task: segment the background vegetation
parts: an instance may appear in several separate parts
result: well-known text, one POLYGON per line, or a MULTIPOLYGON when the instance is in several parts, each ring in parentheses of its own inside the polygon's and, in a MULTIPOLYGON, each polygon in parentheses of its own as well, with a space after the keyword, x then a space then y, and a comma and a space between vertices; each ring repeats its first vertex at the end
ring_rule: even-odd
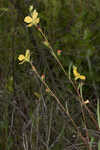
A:
MULTIPOLYGON (((66 103, 73 119, 85 138, 84 124, 82 118, 80 103, 77 100, 77 95, 69 81, 62 72, 54 58, 50 54, 49 50, 42 43, 43 39, 39 32, 34 27, 30 28, 27 28, 23 18, 29 14, 29 6, 32 5, 36 8, 39 13, 40 21, 40 25, 44 32, 47 36, 49 41, 54 49, 56 54, 58 49, 62 50, 61 56, 58 56, 67 72, 69 67, 72 63, 77 66, 80 72, 82 72, 87 78, 84 84, 83 90, 84 94, 84 99, 89 99, 90 103, 88 105, 90 109, 94 114, 97 121, 96 108, 97 110, 97 99, 99 102, 100 90, 100 1, 98 0, 48 0, 9 0, 1 0, 0 3, 0 149, 11 150, 15 149, 18 150, 59 150, 83 150, 87 148, 81 140, 73 125, 54 100, 54 98, 47 93, 44 86, 32 71, 30 65, 26 63, 20 66, 18 60, 18 55, 25 52, 26 49, 30 49, 33 62, 40 74, 40 75, 45 74, 46 80, 51 89, 54 91, 61 101, 61 102, 66 108, 66 103)), ((93 141, 92 149, 96 150, 98 141, 100 137, 100 132, 96 128, 86 111, 85 113, 90 141, 93 141)))

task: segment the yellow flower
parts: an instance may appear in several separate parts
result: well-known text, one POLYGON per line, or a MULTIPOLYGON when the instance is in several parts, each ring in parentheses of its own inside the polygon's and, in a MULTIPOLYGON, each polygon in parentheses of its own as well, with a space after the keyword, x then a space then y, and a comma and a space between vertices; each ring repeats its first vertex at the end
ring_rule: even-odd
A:
POLYGON ((19 55, 18 59, 19 61, 23 61, 25 58, 25 56, 21 54, 22 55, 19 55))
POLYGON ((21 62, 18 64, 23 64, 25 62, 30 62, 30 50, 26 50, 25 57, 23 54, 19 55, 18 60, 21 62))
POLYGON ((76 66, 73 66, 73 73, 76 81, 78 79, 85 80, 87 78, 83 75, 80 75, 80 73, 78 73, 77 68, 76 66))
POLYGON ((27 27, 31 27, 32 25, 36 25, 35 26, 39 23, 40 19, 38 17, 38 11, 37 13, 36 9, 32 12, 31 13, 31 18, 30 16, 26 16, 24 19, 24 22, 28 23, 27 27))

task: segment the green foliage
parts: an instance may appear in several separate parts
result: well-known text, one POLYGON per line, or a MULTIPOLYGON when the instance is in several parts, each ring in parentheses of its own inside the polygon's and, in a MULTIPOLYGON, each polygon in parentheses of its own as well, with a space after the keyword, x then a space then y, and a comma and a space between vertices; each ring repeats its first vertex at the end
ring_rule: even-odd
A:
POLYGON ((9 79, 8 79, 6 84, 6 88, 9 92, 13 92, 13 77, 11 77, 13 76, 9 77, 9 79))
MULTIPOLYGON (((100 51, 99 53, 100 43, 100 0, 83 0, 85 1, 79 0, 74 1, 68 0, 33 0, 20 0, 22 1, 14 0, 9 1, 7 0, 1 0, 0 3, 0 85, 1 83, 0 92, 1 107, 0 114, 1 118, 0 125, 0 130, 2 134, 0 136, 0 149, 25 149, 21 144, 27 142, 32 143, 30 147, 40 149, 49 149, 48 147, 52 145, 51 149, 63 149, 67 140, 67 145, 81 143, 81 141, 77 135, 76 139, 72 139, 72 134, 76 132, 71 125, 70 121, 66 117, 60 110, 55 102, 51 104, 53 97, 46 93, 44 86, 40 82, 32 71, 29 64, 26 63, 21 66, 17 59, 20 54, 25 54, 25 49, 30 49, 31 59, 32 59, 41 76, 44 72, 47 82, 61 100, 61 103, 65 106, 67 106, 69 111, 76 123, 80 120, 79 128, 83 128, 80 104, 76 101, 78 98, 72 86, 59 67, 47 47, 43 43, 42 35, 33 27, 27 29, 24 19, 29 13, 29 6, 32 5, 38 10, 40 21, 40 26, 48 38, 48 40, 54 49, 55 54, 57 54, 57 50, 62 50, 61 56, 59 56, 59 59, 67 72, 68 72, 70 80, 72 77, 72 65, 74 64, 78 67, 80 72, 85 75, 87 79, 85 84, 82 88, 82 95, 85 99, 89 99, 91 103, 90 109, 96 112, 96 101, 100 94, 100 51), (46 143, 47 138, 50 144, 46 143), (38 92, 38 96, 33 94, 38 92), (35 121, 35 125, 31 123, 35 121), (30 139, 34 142, 28 140, 30 139)), ((89 128, 96 129, 86 112, 87 123, 89 128)), ((100 121, 99 102, 98 100, 97 107, 98 124, 100 129, 100 121)), ((91 147, 94 147, 93 142, 94 136, 91 139, 91 147)))
POLYGON ((100 103, 98 99, 97 104, 97 115, 98 125, 100 129, 100 103))

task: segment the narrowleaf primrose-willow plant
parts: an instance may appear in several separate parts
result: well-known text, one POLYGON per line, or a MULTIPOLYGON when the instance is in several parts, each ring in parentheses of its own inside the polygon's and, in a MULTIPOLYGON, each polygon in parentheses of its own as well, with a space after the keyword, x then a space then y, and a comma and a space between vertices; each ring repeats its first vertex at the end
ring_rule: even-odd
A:
POLYGON ((95 119, 94 115, 90 109, 88 108, 87 104, 89 104, 89 100, 84 100, 82 92, 82 88, 83 86, 82 81, 83 83, 86 79, 86 76, 82 75, 77 71, 77 67, 73 65, 73 70, 74 80, 72 79, 71 74, 71 68, 69 74, 66 72, 61 62, 60 61, 58 56, 60 56, 62 51, 60 50, 57 51, 57 53, 56 55, 46 36, 42 30, 38 25, 40 21, 40 19, 38 17, 38 13, 35 8, 33 11, 33 6, 30 6, 29 10, 30 14, 30 16, 26 16, 24 20, 24 22, 28 24, 27 27, 30 27, 35 26, 36 28, 41 34, 43 38, 43 41, 44 45, 48 47, 52 56, 54 57, 62 70, 67 78, 70 82, 72 85, 78 96, 78 101, 80 102, 82 110, 82 114, 83 118, 84 126, 86 130, 86 138, 84 137, 77 126, 77 125, 73 119, 72 118, 68 110, 68 108, 65 108, 59 99, 53 91, 54 90, 51 90, 46 82, 45 76, 43 73, 42 77, 38 72, 36 68, 32 63, 31 59, 30 58, 30 50, 28 49, 26 50, 25 55, 21 54, 18 56, 19 64, 22 64, 26 62, 30 63, 31 66, 33 71, 40 80, 44 85, 46 88, 46 92, 52 96, 53 96, 56 101, 59 105, 62 110, 63 111, 64 111, 67 116, 68 116, 77 132, 85 144, 88 148, 90 150, 92 150, 89 145, 89 138, 88 134, 86 118, 85 119, 84 109, 86 109, 89 114, 90 117, 95 125, 97 129, 99 129, 97 121, 95 119), (79 82, 76 81, 79 79, 79 82), (69 75, 70 73, 70 77, 69 75))

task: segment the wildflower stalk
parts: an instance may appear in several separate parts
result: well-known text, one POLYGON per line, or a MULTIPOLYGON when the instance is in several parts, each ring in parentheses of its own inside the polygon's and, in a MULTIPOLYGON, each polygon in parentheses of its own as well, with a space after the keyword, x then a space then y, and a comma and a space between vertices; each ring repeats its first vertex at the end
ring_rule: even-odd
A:
MULTIPOLYGON (((76 92, 79 98, 79 102, 81 103, 84 102, 83 96, 82 98, 77 88, 71 78, 69 79, 68 75, 64 68, 62 64, 54 52, 54 51, 48 40, 46 36, 40 27, 36 26, 38 27, 36 27, 37 29, 41 34, 46 42, 47 44, 48 42, 48 48, 49 48, 52 55, 54 57, 61 68, 65 75, 69 80, 76 92)), ((95 124, 97 129, 98 129, 98 124, 94 117, 93 113, 91 111, 85 104, 84 106, 85 108, 88 112, 90 116, 90 117, 95 124)))
POLYGON ((45 35, 40 27, 38 28, 37 26, 38 32, 39 30, 41 34, 46 42, 50 44, 49 45, 48 47, 51 51, 50 50, 51 53, 58 63, 66 76, 68 77, 68 75, 60 61, 54 52, 54 51, 47 38, 46 35, 45 35))
MULTIPOLYGON (((95 124, 96 128, 99 129, 97 121, 95 120, 94 115, 91 110, 86 106, 88 105, 83 105, 84 107, 88 112, 92 120, 95 124)), ((76 87, 74 83, 73 86, 79 98, 80 103, 84 103, 84 100, 82 96, 81 98, 81 96, 78 89, 76 87)), ((72 83, 73 83, 73 82, 72 81, 72 83)))
MULTIPOLYGON (((80 104, 81 106, 82 114, 85 128, 86 132, 86 135, 88 143, 89 143, 89 137, 86 123, 86 119, 83 108, 84 103, 82 101, 80 104)), ((79 85, 80 95, 82 98, 83 100, 83 96, 82 85, 83 87, 82 81, 79 85)), ((89 150, 91 150, 91 147, 89 145, 89 150)))
POLYGON ((85 138, 83 137, 76 124, 70 115, 68 109, 66 110, 63 105, 62 105, 60 101, 56 95, 54 93, 49 87, 47 83, 46 84, 45 80, 42 80, 42 79, 38 72, 36 68, 32 63, 31 61, 30 63, 33 71, 40 80, 49 91, 50 94, 53 98, 54 96, 54 98, 59 105, 60 107, 63 111, 68 117, 71 121, 73 125, 77 131, 83 142, 88 146, 88 144, 85 138))

